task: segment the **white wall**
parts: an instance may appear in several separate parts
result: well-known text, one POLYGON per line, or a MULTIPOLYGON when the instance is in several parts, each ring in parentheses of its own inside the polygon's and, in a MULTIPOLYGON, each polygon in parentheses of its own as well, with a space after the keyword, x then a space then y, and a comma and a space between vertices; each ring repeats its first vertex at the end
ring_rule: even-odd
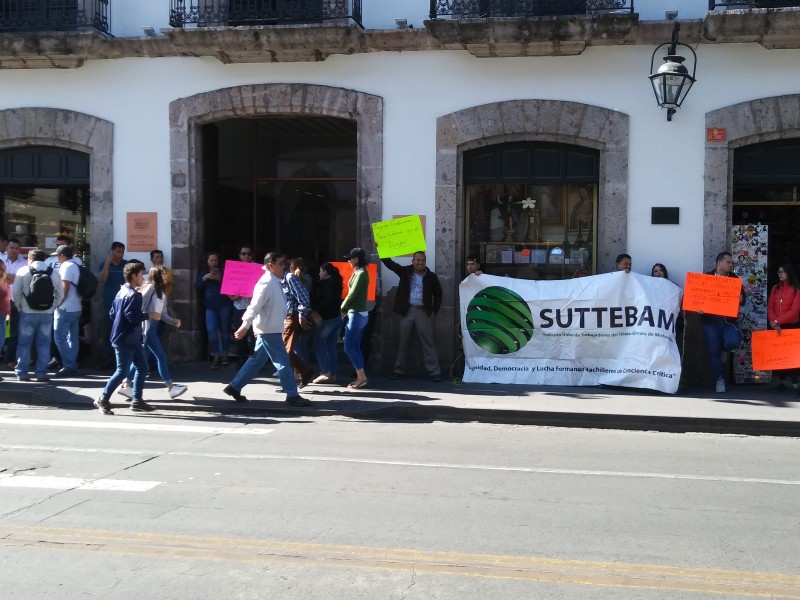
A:
POLYGON ((170 261, 169 234, 170 179, 168 105, 174 99, 206 91, 243 84, 299 82, 343 87, 381 96, 385 101, 384 217, 416 211, 428 215, 427 235, 430 245, 434 241, 435 118, 463 108, 503 100, 532 98, 570 100, 614 109, 630 115, 630 176, 628 214, 617 217, 628 220, 628 244, 612 251, 628 251, 634 258, 634 270, 645 274, 655 261, 664 262, 677 282, 686 271, 710 267, 702 264, 703 196, 705 112, 759 97, 800 93, 796 71, 800 50, 766 50, 757 45, 699 46, 697 81, 684 105, 670 123, 657 107, 647 78, 652 47, 593 47, 577 57, 478 59, 464 52, 378 53, 332 57, 321 63, 225 65, 211 58, 128 59, 90 62, 76 70, 0 70, 0 109, 25 106, 48 106, 85 112, 114 122, 114 238, 125 239, 125 211, 160 211, 159 242, 170 261), (650 226, 651 206, 679 206, 682 220, 679 226, 650 226), (741 85, 743 72, 747 74, 748 85, 741 85))

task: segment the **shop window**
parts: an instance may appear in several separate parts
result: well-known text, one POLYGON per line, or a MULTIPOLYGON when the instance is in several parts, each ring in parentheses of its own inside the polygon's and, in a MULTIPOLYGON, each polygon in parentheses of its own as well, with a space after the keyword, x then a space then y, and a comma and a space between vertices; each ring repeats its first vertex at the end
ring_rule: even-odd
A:
POLYGON ((479 256, 485 273, 529 279, 563 279, 594 274, 596 270, 596 226, 598 210, 598 172, 599 156, 596 151, 575 146, 551 144, 517 143, 479 149, 465 154, 466 253, 479 256))

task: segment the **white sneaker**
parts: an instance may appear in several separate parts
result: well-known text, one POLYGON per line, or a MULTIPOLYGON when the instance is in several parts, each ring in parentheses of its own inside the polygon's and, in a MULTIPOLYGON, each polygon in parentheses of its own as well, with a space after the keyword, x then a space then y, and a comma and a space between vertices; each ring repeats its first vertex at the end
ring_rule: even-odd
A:
POLYGON ((129 400, 133 398, 133 391, 131 387, 120 387, 117 389, 117 393, 129 399, 129 400))
POLYGON ((725 393, 726 391, 726 386, 725 381, 723 378, 719 378, 716 383, 716 392, 719 393, 725 393))
POLYGON ((177 398, 187 391, 187 386, 182 385, 178 384, 174 384, 169 391, 169 395, 171 399, 177 398))

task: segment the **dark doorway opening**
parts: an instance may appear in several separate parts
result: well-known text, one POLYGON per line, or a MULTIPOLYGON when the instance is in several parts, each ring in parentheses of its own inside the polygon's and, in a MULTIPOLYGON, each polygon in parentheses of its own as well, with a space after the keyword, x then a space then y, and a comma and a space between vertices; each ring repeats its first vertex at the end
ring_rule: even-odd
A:
POLYGON ((211 124, 203 127, 204 169, 204 245, 207 250, 218 250, 224 259, 235 258, 238 244, 253 245, 258 261, 266 251, 278 250, 290 256, 299 256, 305 259, 309 273, 314 274, 321 263, 339 259, 354 244, 356 237, 356 125, 354 121, 325 117, 272 116, 254 119, 232 119, 211 124))

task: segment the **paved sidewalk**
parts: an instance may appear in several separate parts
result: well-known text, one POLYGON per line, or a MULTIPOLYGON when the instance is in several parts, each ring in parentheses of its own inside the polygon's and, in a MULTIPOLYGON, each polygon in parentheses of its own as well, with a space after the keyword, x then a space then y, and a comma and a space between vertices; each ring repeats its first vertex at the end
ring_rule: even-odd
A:
MULTIPOLYGON (((152 378, 146 382, 144 399, 163 411, 198 411, 220 414, 259 414, 285 417, 338 415, 363 419, 441 420, 645 430, 722 432, 758 435, 788 435, 800 437, 800 399, 790 394, 775 394, 764 386, 752 385, 730 386, 726 394, 717 394, 709 390, 687 390, 673 396, 639 390, 592 387, 527 386, 441 382, 413 378, 391 381, 383 377, 370 377, 368 388, 353 390, 344 387, 348 380, 342 380, 341 385, 309 385, 300 392, 314 403, 307 409, 292 408, 283 401, 284 395, 275 391, 280 384, 270 373, 270 366, 242 392, 252 401, 245 403, 235 403, 221 391, 236 373, 233 364, 212 372, 205 363, 183 363, 171 366, 174 381, 190 386, 188 392, 176 400, 170 400, 164 385, 152 378)), ((91 406, 111 372, 86 371, 75 378, 54 379, 48 384, 17 382, 12 373, 3 370, 4 381, 0 383, 0 402, 49 405, 72 409, 96 410, 91 406)), ((118 414, 128 414, 125 398, 115 393, 112 402, 118 414)))

